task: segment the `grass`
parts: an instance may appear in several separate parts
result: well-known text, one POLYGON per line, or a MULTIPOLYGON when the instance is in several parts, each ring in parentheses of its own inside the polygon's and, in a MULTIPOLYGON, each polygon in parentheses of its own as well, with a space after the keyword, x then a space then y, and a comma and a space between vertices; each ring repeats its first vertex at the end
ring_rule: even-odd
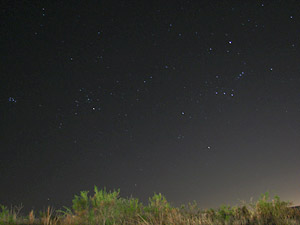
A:
POLYGON ((100 190, 95 186, 93 195, 89 195, 89 191, 82 191, 79 195, 75 195, 73 199, 71 208, 64 207, 64 210, 53 210, 50 206, 44 211, 40 211, 38 217, 33 210, 26 216, 20 216, 22 205, 10 209, 0 204, 0 224, 8 224, 65 225, 86 225, 100 224, 107 225, 120 224, 125 225, 129 224, 144 225, 169 225, 173 224, 188 225, 236 225, 257 225, 274 224, 279 225, 300 224, 300 210, 290 207, 292 203, 281 201, 277 195, 271 201, 268 193, 262 195, 260 199, 255 203, 244 204, 232 207, 224 205, 216 209, 209 209, 201 210, 198 206, 196 202, 187 204, 180 207, 172 207, 161 193, 155 194, 149 198, 148 205, 144 205, 135 198, 120 198, 120 190, 106 191, 106 189, 100 190))

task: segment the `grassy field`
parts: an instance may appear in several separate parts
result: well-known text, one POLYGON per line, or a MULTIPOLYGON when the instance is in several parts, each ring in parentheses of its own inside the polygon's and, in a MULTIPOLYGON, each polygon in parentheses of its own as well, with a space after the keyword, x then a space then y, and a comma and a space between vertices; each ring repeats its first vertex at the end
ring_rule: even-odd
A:
POLYGON ((300 224, 300 209, 290 208, 291 203, 282 201, 276 196, 270 201, 268 193, 262 195, 260 199, 255 203, 244 203, 238 206, 222 206, 216 209, 200 209, 196 203, 191 203, 177 207, 173 207, 169 204, 164 196, 160 194, 155 194, 149 198, 148 205, 144 205, 135 198, 122 198, 119 196, 120 190, 108 191, 104 190, 100 190, 95 186, 93 195, 88 195, 88 191, 82 191, 79 195, 75 195, 72 204, 71 208, 64 207, 64 210, 54 210, 50 207, 45 211, 36 213, 32 211, 27 216, 21 216, 20 212, 22 207, 14 207, 10 209, 0 204, 0 224, 34 224, 57 225, 65 225, 104 224, 102 225, 123 224, 158 225, 167 224, 196 225, 196 224, 215 225, 253 224, 257 225, 266 224, 282 225, 287 224, 300 224))

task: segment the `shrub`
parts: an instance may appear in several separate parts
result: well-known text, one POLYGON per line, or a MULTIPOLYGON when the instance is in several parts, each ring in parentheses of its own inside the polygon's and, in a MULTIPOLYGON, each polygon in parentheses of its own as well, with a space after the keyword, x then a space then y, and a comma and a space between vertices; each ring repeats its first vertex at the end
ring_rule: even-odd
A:
POLYGON ((143 206, 138 199, 132 198, 120 198, 120 190, 116 190, 108 192, 104 189, 99 191, 95 185, 94 190, 94 195, 89 195, 89 191, 82 191, 79 195, 75 195, 73 199, 71 208, 64 207, 64 210, 57 210, 55 216, 53 211, 49 206, 46 212, 41 212, 39 218, 35 217, 33 209, 26 218, 16 218, 22 206, 18 208, 9 210, 6 206, 0 205, 0 224, 6 225, 11 224, 69 225, 100 224, 108 225, 119 224, 129 225, 133 224, 140 225, 172 224, 189 225, 201 224, 204 225, 257 225, 278 224, 283 225, 296 224, 300 224, 300 213, 299 209, 289 207, 292 203, 281 201, 279 197, 275 196, 273 200, 269 200, 269 193, 263 194, 256 204, 252 204, 232 207, 224 205, 217 209, 200 210, 196 202, 187 204, 187 208, 184 204, 179 208, 172 207, 161 193, 155 194, 149 198, 149 202, 147 206, 143 206))

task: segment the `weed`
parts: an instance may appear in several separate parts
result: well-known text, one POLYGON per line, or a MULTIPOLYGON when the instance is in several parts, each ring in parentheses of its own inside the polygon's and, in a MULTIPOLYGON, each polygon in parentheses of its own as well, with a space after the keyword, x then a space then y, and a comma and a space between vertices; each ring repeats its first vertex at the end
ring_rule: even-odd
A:
POLYGON ((257 202, 248 204, 244 203, 240 206, 234 206, 234 207, 223 205, 216 209, 201 210, 196 202, 190 203, 186 206, 182 204, 180 208, 172 207, 161 193, 155 194, 149 198, 149 203, 145 206, 137 199, 132 197, 128 198, 120 198, 120 190, 106 191, 106 189, 100 190, 95 186, 93 195, 89 195, 89 191, 81 191, 79 195, 75 195, 73 199, 71 208, 65 207, 61 210, 55 210, 49 207, 44 212, 40 212, 38 218, 32 209, 26 218, 19 217, 18 215, 22 207, 17 207, 10 210, 6 207, 0 204, 0 224, 25 224, 48 225, 86 225, 100 224, 109 225, 120 224, 129 225, 133 224, 140 225, 175 224, 186 225, 197 225, 195 224, 209 225, 213 224, 218 225, 252 225, 279 224, 283 225, 294 224, 300 224, 300 211, 295 208, 290 207, 291 203, 282 201, 277 195, 271 201, 268 193, 263 194, 257 202))

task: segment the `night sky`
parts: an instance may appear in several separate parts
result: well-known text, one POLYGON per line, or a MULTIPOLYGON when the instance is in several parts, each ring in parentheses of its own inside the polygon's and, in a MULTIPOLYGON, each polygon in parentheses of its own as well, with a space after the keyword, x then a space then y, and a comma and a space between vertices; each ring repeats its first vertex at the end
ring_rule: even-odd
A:
POLYGON ((0 153, 0 203, 6 205, 23 203, 27 209, 38 209, 51 205, 58 208, 64 205, 70 206, 73 196, 83 190, 93 191, 94 185, 110 190, 120 188, 122 197, 133 196, 145 201, 156 192, 162 192, 170 202, 177 206, 196 200, 202 208, 216 207, 222 204, 237 204, 241 200, 250 201, 251 197, 257 198, 266 191, 278 195, 284 200, 300 204, 300 24, 300 1, 199 1, 120 1, 107 0, 99 1, 15 1, 8 0, 1 3, 0 34, 0 92, 1 126, 0 153))

